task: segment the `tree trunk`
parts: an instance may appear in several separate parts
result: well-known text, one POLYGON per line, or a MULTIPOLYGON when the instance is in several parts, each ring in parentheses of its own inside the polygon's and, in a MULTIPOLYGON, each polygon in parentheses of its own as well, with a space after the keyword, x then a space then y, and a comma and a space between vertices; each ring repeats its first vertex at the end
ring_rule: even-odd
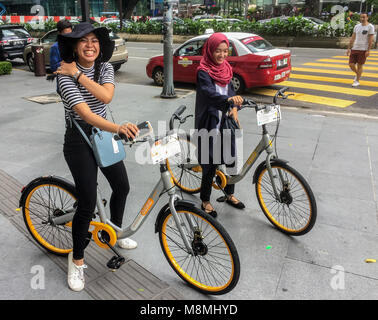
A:
POLYGON ((134 9, 139 1, 140 0, 123 0, 122 6, 123 4, 123 9, 124 17, 129 20, 132 15, 134 9))

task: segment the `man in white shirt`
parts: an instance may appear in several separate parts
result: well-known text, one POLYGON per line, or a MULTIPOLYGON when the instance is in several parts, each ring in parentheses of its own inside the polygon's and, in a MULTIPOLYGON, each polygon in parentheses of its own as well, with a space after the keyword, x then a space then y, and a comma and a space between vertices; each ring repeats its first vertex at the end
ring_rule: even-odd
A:
POLYGON ((367 13, 360 13, 360 23, 355 26, 349 45, 347 52, 347 54, 349 57, 349 65, 352 71, 356 73, 352 86, 356 87, 360 85, 359 81, 361 77, 363 69, 363 65, 370 53, 370 48, 372 47, 375 33, 374 26, 368 22, 368 17, 367 13))

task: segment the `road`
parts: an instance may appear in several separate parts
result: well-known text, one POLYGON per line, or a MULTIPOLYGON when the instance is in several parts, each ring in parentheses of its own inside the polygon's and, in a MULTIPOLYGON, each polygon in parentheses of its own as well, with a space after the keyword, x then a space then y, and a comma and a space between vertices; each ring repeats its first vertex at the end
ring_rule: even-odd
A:
MULTIPOLYGON (((288 86, 293 95, 282 104, 288 106, 302 108, 320 109, 339 112, 354 112, 374 114, 378 114, 378 105, 376 95, 378 91, 378 51, 372 52, 364 68, 364 72, 360 87, 352 89, 353 75, 347 64, 347 57, 344 49, 298 48, 290 48, 292 55, 292 73, 289 80, 274 86, 261 88, 250 89, 244 95, 260 102, 271 102, 271 97, 281 86, 288 86)), ((155 86, 153 81, 147 77, 145 67, 152 56, 163 54, 163 45, 159 43, 135 42, 128 42, 129 60, 116 74, 116 82, 155 86)), ((175 83, 175 89, 195 91, 195 85, 183 83, 175 83)), ((27 66, 20 60, 15 60, 13 64, 15 68, 27 70, 27 66)), ((179 47, 176 43, 173 47, 179 47)))
MULTIPOLYGON (((216 297, 203 295, 187 287, 169 267, 161 251, 157 236, 154 232, 155 215, 145 223, 140 231, 132 237, 138 242, 138 249, 124 252, 126 256, 134 260, 159 278, 176 288, 187 298, 195 300, 262 299, 377 299, 378 291, 376 265, 364 263, 366 258, 377 258, 377 220, 378 168, 377 119, 367 119, 359 115, 351 117, 283 108, 283 120, 280 125, 277 145, 279 157, 286 160, 306 178, 315 194, 318 208, 318 219, 314 228, 310 233, 299 237, 289 237, 274 229, 262 213, 257 201, 252 180, 253 169, 236 187, 236 196, 246 204, 246 209, 240 211, 214 200, 222 193, 214 190, 212 194, 212 202, 219 215, 218 219, 231 236, 237 247, 241 261, 241 276, 237 287, 227 295, 216 297), (333 284, 341 283, 340 276, 345 277, 345 287, 339 288, 333 284)), ((62 154, 62 148, 64 129, 63 108, 60 102, 42 105, 24 99, 33 96, 55 92, 55 84, 35 77, 29 72, 14 71, 9 77, 0 78, 0 89, 7 93, 1 100, 0 109, 2 117, 0 150, 7 150, 0 154, 0 168, 24 184, 39 176, 53 174, 72 180, 62 154), (18 128, 19 134, 14 135, 14 128, 18 128)), ((151 80, 146 77, 144 69, 149 57, 162 52, 162 44, 140 43, 129 43, 130 60, 116 74, 118 83, 112 105, 116 120, 126 119, 130 121, 150 120, 154 128, 158 128, 159 121, 168 120, 173 111, 182 103, 188 106, 187 114, 194 114, 194 85, 176 84, 176 88, 187 92, 186 96, 175 99, 159 99, 161 89, 154 86, 151 80)), ((135 148, 127 148, 126 166, 132 188, 127 202, 124 224, 131 222, 146 200, 159 176, 159 171, 156 166, 140 164, 135 159, 135 148)), ((261 131, 256 125, 255 114, 246 112, 241 119, 245 134, 243 142, 243 158, 247 159, 252 149, 258 141, 261 131)), ((294 67, 342 54, 343 50, 318 50, 315 56, 313 50, 293 48, 294 67)), ((104 177, 99 174, 99 185, 105 198, 109 200, 110 192, 109 187, 104 177)), ((328 108, 327 110, 355 110, 355 104, 343 108, 339 108, 311 103, 308 108, 328 108)), ((66 289, 65 277, 53 280, 54 285, 66 289)), ((311 90, 308 95, 332 95, 330 91, 311 90)), ((14 68, 25 70, 25 66, 20 62, 14 61, 14 68)), ((190 198, 199 203, 199 195, 190 196, 183 194, 183 198, 190 198)), ((305 103, 299 100, 289 100, 294 105, 300 106, 305 103)), ((157 210, 168 200, 164 194, 157 210)), ((186 125, 193 128, 193 117, 186 125)), ((267 99, 262 95, 253 95, 259 99, 267 99)), ((295 91, 302 92, 303 88, 295 87, 295 91)), ((351 96, 360 102, 360 96, 351 96)), ((17 291, 17 297, 25 293, 17 291)), ((343 84, 338 87, 351 88, 343 84)))

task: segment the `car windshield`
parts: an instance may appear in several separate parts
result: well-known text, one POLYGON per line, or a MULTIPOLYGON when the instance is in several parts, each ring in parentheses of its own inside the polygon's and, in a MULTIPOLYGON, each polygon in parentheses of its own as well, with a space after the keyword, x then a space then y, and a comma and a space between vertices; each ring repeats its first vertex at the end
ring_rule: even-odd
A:
POLYGON ((274 48, 272 44, 271 44, 267 41, 261 38, 260 39, 249 41, 247 40, 249 39, 244 39, 247 41, 242 40, 242 41, 247 48, 253 53, 265 51, 270 50, 274 48))
POLYGON ((324 24, 325 22, 324 21, 314 17, 307 17, 308 19, 318 24, 324 24))
POLYGON ((29 33, 25 30, 21 28, 15 28, 11 29, 2 29, 2 33, 4 37, 12 37, 16 36, 20 38, 26 38, 30 37, 29 33))
POLYGON ((109 35, 110 39, 113 40, 119 39, 121 38, 114 33, 115 32, 110 32, 109 35))

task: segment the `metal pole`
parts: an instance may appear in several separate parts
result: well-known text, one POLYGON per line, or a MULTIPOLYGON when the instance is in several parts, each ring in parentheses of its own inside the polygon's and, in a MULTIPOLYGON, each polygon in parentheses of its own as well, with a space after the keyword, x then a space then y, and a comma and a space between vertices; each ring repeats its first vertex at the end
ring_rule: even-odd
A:
POLYGON ((177 98, 174 88, 173 79, 173 31, 172 16, 173 18, 172 11, 172 0, 164 0, 164 18, 163 22, 164 36, 163 44, 164 42, 164 82, 163 89, 161 94, 161 98, 177 98))
POLYGON ((82 17, 82 21, 85 22, 89 22, 89 5, 88 0, 81 0, 81 5, 82 17))
POLYGON ((120 26, 120 30, 122 30, 123 24, 123 15, 122 4, 122 0, 119 0, 119 12, 120 26))

